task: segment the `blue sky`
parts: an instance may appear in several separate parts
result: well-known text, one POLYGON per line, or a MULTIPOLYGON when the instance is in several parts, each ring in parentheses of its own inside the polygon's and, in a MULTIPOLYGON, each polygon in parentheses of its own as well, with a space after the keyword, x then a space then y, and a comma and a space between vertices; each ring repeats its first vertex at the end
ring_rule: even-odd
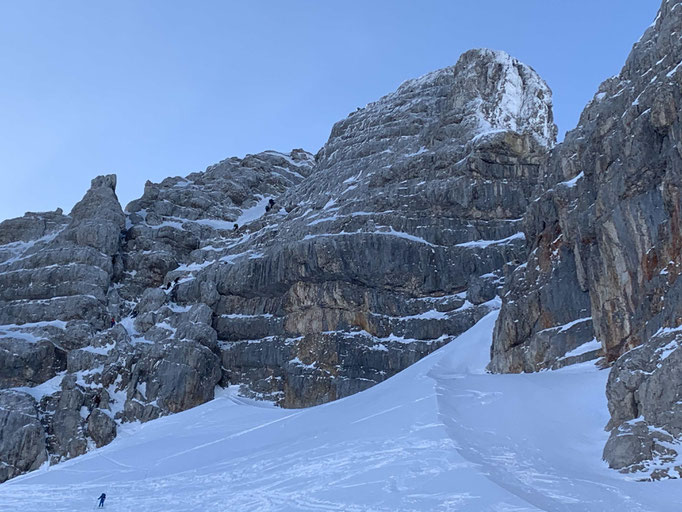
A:
POLYGON ((123 205, 141 195, 145 181, 198 171, 224 158, 273 149, 284 151, 300 147, 315 152, 325 143, 333 123, 357 108, 395 89, 402 81, 455 63, 460 53, 478 46, 504 50, 535 68, 554 90, 555 116, 561 134, 575 126, 580 112, 602 80, 618 72, 632 46, 655 17, 660 0, 574 0, 570 2, 545 0, 416 1, 214 1, 184 2, 161 0, 102 2, 46 1, 0 2, 0 219, 22 215, 24 211, 69 210, 88 188, 91 177, 105 173, 119 174, 118 195, 123 205))

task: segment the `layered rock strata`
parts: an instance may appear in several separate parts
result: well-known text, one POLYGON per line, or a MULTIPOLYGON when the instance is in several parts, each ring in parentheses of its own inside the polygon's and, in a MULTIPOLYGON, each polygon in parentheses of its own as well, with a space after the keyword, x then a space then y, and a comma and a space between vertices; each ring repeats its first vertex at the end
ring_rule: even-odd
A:
POLYGON ((246 393, 267 397, 289 407, 307 406, 346 396, 387 378, 463 332, 495 306, 496 291, 506 268, 524 257, 524 238, 518 227, 538 174, 538 169, 555 137, 550 91, 534 71, 500 51, 476 50, 464 54, 456 65, 405 83, 394 93, 354 113, 334 126, 329 140, 316 157, 317 165, 309 178, 277 199, 277 209, 248 225, 242 238, 214 263, 178 285, 177 300, 181 305, 202 301, 212 308, 223 363, 229 382, 241 384, 246 393))

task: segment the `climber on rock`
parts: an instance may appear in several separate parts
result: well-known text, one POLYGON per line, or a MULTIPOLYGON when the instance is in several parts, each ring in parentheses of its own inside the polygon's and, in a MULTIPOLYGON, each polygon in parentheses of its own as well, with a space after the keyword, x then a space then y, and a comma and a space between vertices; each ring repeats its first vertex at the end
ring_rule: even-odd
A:
POLYGON ((98 392, 95 396, 93 400, 93 406, 91 407, 89 412, 86 418, 86 421, 88 421, 94 409, 99 408, 101 403, 101 392, 98 392))
POLYGON ((176 301, 177 299, 177 293, 179 281, 179 277, 173 281, 173 287, 170 294, 170 297, 172 301, 176 301))

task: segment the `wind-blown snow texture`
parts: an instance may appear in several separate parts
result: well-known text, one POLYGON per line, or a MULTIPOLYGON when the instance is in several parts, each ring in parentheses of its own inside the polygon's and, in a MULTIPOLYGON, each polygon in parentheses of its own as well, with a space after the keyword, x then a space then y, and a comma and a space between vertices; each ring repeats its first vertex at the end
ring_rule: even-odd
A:
POLYGON ((458 339, 374 388, 329 404, 298 411, 261 406, 227 393, 195 409, 142 425, 131 426, 110 445, 67 462, 19 477, 0 485, 0 506, 4 512, 70 511, 90 509, 101 492, 107 492, 107 510, 122 512, 213 510, 265 511, 342 510, 347 511, 582 511, 678 511, 682 488, 672 481, 641 485, 609 470, 601 460, 601 450, 607 436, 602 427, 608 417, 603 389, 607 374, 589 363, 558 371, 521 375, 484 374, 496 313, 491 313, 458 339))

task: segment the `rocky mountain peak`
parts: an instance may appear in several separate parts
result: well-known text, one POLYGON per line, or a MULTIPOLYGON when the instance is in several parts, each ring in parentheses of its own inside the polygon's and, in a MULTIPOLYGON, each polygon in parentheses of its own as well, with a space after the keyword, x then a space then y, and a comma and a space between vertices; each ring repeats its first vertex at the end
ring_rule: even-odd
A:
POLYGON ((551 91, 532 69, 502 52, 475 49, 463 55, 456 65, 405 83, 394 92, 339 121, 317 157, 299 148, 287 153, 269 151, 221 161, 203 171, 146 183, 143 195, 122 210, 115 193, 116 176, 98 176, 71 213, 34 214, 0 224, 0 369, 0 406, 21 401, 29 413, 12 415, 0 437, 10 439, 20 427, 46 443, 39 455, 0 444, 0 463, 23 460, 13 471, 0 474, 0 481, 37 466, 47 457, 55 463, 111 441, 120 422, 146 421, 212 400, 216 386, 238 386, 243 395, 272 401, 284 407, 304 407, 344 397, 382 381, 453 339, 500 305, 496 294, 505 279, 506 267, 525 256, 525 241, 519 225, 557 131, 552 122, 551 91))
POLYGON ((339 162, 389 154, 397 150, 391 146, 397 145, 408 154, 447 147, 451 152, 479 139, 503 138, 504 133, 512 132, 528 139, 545 150, 555 144, 557 129, 553 121, 551 91, 542 78, 531 68, 504 52, 485 49, 474 49, 463 54, 455 65, 429 73, 421 77, 404 82, 397 90, 358 110, 334 125, 329 140, 319 155, 320 168, 324 168, 339 162))
POLYGON ((522 134, 531 134, 538 143, 546 147, 551 147, 556 143, 557 128, 553 121, 552 104, 552 93, 545 81, 530 67, 503 51, 480 48, 465 52, 454 66, 435 71, 414 80, 410 80, 401 85, 396 93, 441 85, 452 87, 456 92, 454 107, 462 114, 463 120, 471 129, 471 133, 474 137, 496 132, 509 130, 522 134))
POLYGON ((91 189, 104 188, 109 188, 115 192, 117 182, 117 178, 115 174, 110 174, 108 175, 102 175, 95 178, 91 181, 91 189))
POLYGON ((99 176, 71 212, 32 213, 0 223, 0 481, 109 443, 122 422, 150 420, 211 401, 217 386, 238 388, 241 395, 289 407, 306 407, 348 396, 385 380, 460 335, 498 307, 488 370, 503 373, 532 372, 600 359, 604 368, 612 365, 606 388, 610 418, 604 457, 611 467, 649 479, 682 476, 682 197, 682 0, 664 0, 656 19, 633 48, 620 74, 605 81, 581 115, 579 125, 557 146, 550 88, 533 69, 502 51, 475 48, 461 55, 456 64, 402 83, 398 89, 337 122, 317 157, 299 148, 287 153, 272 151, 225 159, 201 172, 146 183, 143 195, 122 210, 116 195, 116 175, 99 176))
POLYGON ((71 221, 70 226, 61 234, 62 238, 70 240, 80 245, 89 246, 99 250, 103 253, 113 257, 119 250, 119 239, 121 231, 125 225, 125 216, 115 193, 116 178, 114 174, 94 178, 91 183, 91 187, 80 201, 75 205, 70 213, 71 221))

